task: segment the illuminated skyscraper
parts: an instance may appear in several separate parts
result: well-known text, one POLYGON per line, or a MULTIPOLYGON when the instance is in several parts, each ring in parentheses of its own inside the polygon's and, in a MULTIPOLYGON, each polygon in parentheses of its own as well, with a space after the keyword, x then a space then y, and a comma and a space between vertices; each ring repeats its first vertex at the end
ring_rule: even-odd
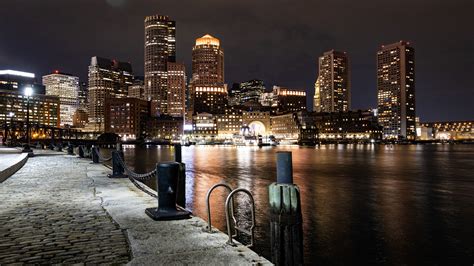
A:
POLYGON ((350 80, 350 71, 348 58, 345 52, 340 52, 333 50, 323 53, 323 56, 319 57, 319 74, 315 86, 314 105, 313 103, 314 111, 321 112, 330 112, 349 111, 351 103, 350 80))
POLYGON ((43 76, 42 80, 43 84, 46 88, 46 95, 58 96, 60 101, 60 124, 61 126, 73 124, 73 116, 79 104, 78 100, 79 86, 79 78, 75 76, 68 74, 62 73, 56 70, 51 74, 43 76))
POLYGON ((156 112, 163 114, 168 114, 168 99, 167 101, 168 92, 167 88, 168 82, 167 68, 168 62, 176 62, 176 44, 175 40, 176 30, 176 25, 175 21, 170 20, 169 17, 160 15, 154 15, 152 16, 147 16, 144 23, 145 27, 145 63, 144 67, 145 75, 145 94, 147 99, 150 100, 156 101, 156 112))
POLYGON ((383 128, 383 135, 384 139, 405 139, 412 140, 416 138, 415 85, 415 53, 414 48, 410 46, 408 42, 401 41, 399 42, 382 46, 381 50, 377 52, 377 68, 378 110, 378 122, 383 128))
POLYGON ((92 57, 88 75, 89 81, 89 90, 88 94, 89 98, 89 120, 97 126, 97 130, 103 131, 104 127, 104 118, 105 102, 106 98, 117 98, 126 97, 128 94, 128 86, 133 85, 133 77, 131 64, 103 58, 99 57, 92 57))
POLYGON ((169 62, 167 67, 168 79, 168 94, 167 98, 168 104, 168 114, 175 117, 184 117, 185 112, 186 90, 186 81, 185 64, 179 63, 169 62))
POLYGON ((227 87, 224 83, 224 53, 220 45, 220 40, 207 34, 202 37, 197 39, 192 53, 192 77, 190 86, 191 90, 191 108, 193 113, 197 113, 206 112, 215 114, 224 112, 227 100, 227 87))

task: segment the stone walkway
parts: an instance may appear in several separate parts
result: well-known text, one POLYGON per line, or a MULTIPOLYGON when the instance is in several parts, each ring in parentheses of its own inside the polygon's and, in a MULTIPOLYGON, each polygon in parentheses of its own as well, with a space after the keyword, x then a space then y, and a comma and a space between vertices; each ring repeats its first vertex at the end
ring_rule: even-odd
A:
POLYGON ((130 254, 126 238, 119 226, 115 223, 101 206, 101 199, 95 195, 94 180, 86 175, 87 169, 91 165, 89 161, 78 159, 72 156, 44 153, 29 159, 26 165, 7 180, 0 184, 0 264, 16 263, 41 264, 48 264, 61 263, 68 264, 77 263, 98 264, 102 263, 125 264, 130 260, 130 254))

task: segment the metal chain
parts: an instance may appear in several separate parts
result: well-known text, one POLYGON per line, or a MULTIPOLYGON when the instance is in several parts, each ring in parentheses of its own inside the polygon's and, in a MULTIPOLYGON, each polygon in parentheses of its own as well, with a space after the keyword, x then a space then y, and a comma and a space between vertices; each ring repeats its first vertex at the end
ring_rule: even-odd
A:
POLYGON ((93 149, 95 150, 97 155, 98 155, 99 159, 99 161, 105 162, 108 161, 112 160, 112 156, 108 158, 104 158, 100 153, 98 149, 93 149))
POLYGON ((148 180, 156 176, 156 169, 150 172, 142 174, 137 173, 131 170, 125 163, 122 159, 121 156, 117 156, 119 161, 119 162, 130 177, 132 177, 137 180, 143 182, 148 180))

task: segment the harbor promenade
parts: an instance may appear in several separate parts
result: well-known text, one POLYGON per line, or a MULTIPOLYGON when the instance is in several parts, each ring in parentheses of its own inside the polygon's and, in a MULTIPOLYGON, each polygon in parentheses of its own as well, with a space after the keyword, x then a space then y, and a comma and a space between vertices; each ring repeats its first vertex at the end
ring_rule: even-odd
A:
POLYGON ((17 172, 0 184, 0 264, 16 263, 39 264, 61 263, 66 264, 83 263, 87 264, 174 265, 263 265, 271 263, 239 243, 235 248, 226 244, 227 236, 220 232, 208 233, 204 231, 206 223, 197 216, 187 220, 173 221, 154 221, 145 214, 144 209, 157 206, 156 200, 138 189, 127 179, 111 179, 106 177, 112 171, 101 164, 91 164, 91 160, 78 158, 61 152, 35 151, 36 156, 28 159, 27 163, 17 172))

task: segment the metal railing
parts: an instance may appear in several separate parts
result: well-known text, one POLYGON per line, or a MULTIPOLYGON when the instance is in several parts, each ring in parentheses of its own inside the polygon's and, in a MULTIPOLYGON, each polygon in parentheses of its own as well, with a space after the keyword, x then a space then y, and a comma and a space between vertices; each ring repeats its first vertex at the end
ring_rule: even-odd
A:
MULTIPOLYGON (((217 184, 216 184, 209 189, 206 196, 206 208, 208 220, 208 224, 207 228, 209 233, 212 233, 211 210, 210 209, 210 198, 211 194, 216 188, 220 187, 224 187, 230 192, 228 193, 232 192, 232 188, 228 185, 224 183, 219 183, 217 184)), ((231 202, 231 206, 230 206, 232 214, 234 213, 234 211, 233 206, 234 208, 233 199, 231 202)), ((232 215, 232 217, 235 225, 237 222, 234 215, 232 215)), ((235 234, 234 237, 238 235, 236 234, 235 234)))

